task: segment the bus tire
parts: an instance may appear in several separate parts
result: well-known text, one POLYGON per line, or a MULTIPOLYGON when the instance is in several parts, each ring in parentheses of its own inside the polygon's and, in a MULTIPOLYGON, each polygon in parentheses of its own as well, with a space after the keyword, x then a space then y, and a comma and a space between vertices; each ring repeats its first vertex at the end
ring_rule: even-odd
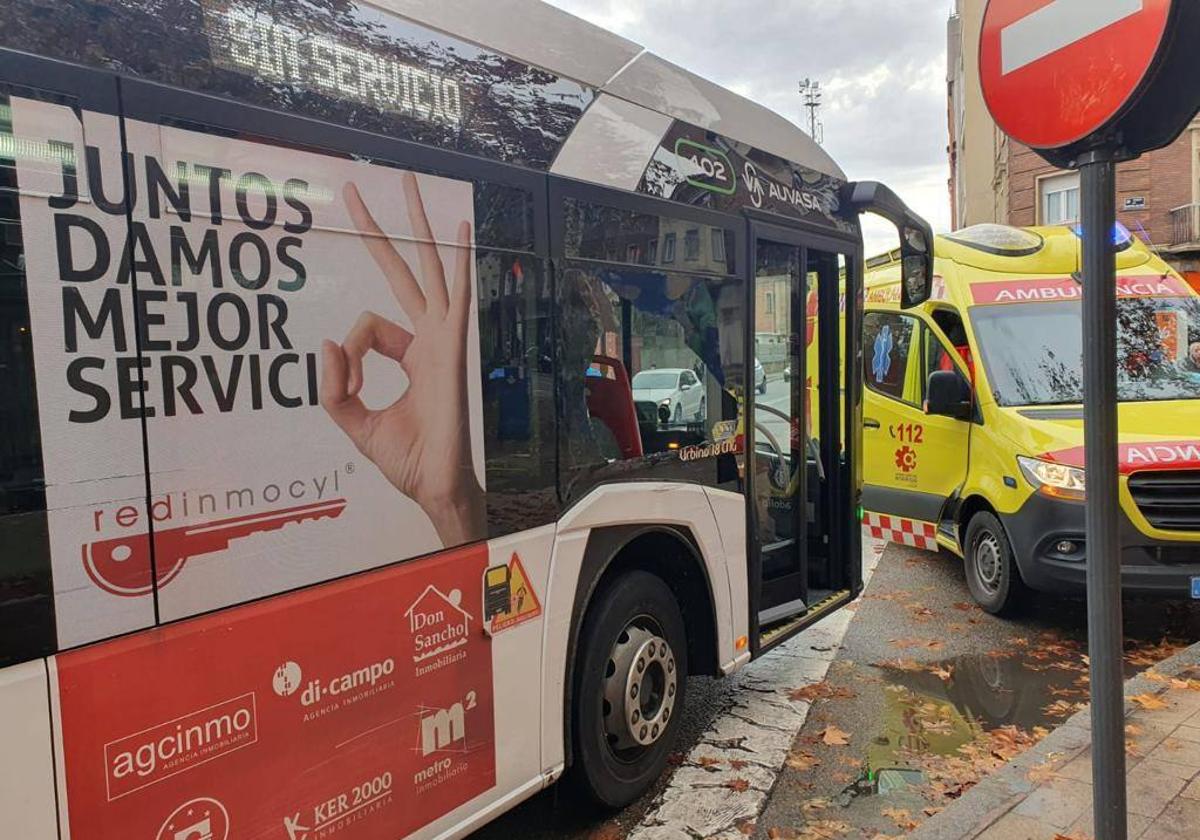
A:
POLYGON ((1028 591, 1021 577, 1010 542, 1000 520, 992 512, 980 511, 972 517, 967 527, 964 557, 964 567, 967 586, 974 600, 987 612, 994 615, 1011 615, 1025 602, 1028 591))
POLYGON ((678 729, 677 722, 685 703, 687 667, 687 639, 681 611, 669 586, 658 576, 635 569, 609 582, 596 595, 586 615, 579 639, 579 662, 575 672, 572 717, 576 783, 588 797, 609 808, 623 808, 645 793, 663 772, 678 729))

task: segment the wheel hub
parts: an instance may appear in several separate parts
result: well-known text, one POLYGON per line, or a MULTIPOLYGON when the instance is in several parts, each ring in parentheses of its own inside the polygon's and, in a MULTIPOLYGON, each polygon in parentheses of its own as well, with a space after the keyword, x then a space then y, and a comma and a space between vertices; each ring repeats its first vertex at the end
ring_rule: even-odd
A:
POLYGON ((1001 554, 999 544, 994 536, 986 533, 978 542, 975 553, 977 573, 981 584, 990 592, 996 591, 999 586, 1001 574, 1001 554))
POLYGON ((631 624, 619 636, 610 653, 604 686, 604 726, 609 743, 616 749, 647 747, 655 743, 665 732, 673 711, 677 692, 677 677, 674 654, 664 637, 642 626, 631 624))

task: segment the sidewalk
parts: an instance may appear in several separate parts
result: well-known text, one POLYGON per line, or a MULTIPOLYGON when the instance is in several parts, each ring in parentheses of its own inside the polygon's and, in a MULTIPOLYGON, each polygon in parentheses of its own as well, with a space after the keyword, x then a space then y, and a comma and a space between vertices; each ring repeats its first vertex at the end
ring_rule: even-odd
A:
MULTIPOLYGON (((1151 840, 1194 840, 1200 836, 1200 644, 1195 644, 1125 684, 1129 837, 1151 840)), ((1082 840, 1093 837, 1090 730, 1090 709, 1084 708, 1037 745, 976 786, 963 797, 908 836, 916 840, 1082 840)))

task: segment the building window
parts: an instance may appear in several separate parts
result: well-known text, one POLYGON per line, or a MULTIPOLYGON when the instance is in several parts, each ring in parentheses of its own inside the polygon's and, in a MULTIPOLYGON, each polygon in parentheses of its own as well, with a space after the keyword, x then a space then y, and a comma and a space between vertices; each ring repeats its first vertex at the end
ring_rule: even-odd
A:
POLYGON ((671 232, 665 234, 663 240, 663 245, 662 262, 665 264, 673 263, 675 258, 675 249, 676 237, 675 233, 671 232))
POLYGON ((774 294, 770 292, 765 292, 765 314, 774 314, 774 294))
POLYGON ((694 228, 686 231, 685 236, 685 260, 690 261, 695 261, 699 259, 700 255, 700 241, 699 230, 694 228))
POLYGON ((1079 222, 1080 195, 1079 178, 1078 172, 1044 178, 1039 182, 1040 200, 1040 223, 1047 225, 1072 224, 1079 222))
POLYGON ((712 256, 713 260, 721 263, 725 262, 725 231, 719 228, 714 228, 710 229, 711 239, 712 256))

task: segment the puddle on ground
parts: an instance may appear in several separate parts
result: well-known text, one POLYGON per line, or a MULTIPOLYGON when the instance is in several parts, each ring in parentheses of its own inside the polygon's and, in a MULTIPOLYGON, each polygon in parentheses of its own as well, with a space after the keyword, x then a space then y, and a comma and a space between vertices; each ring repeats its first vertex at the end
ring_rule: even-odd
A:
POLYGON ((960 761, 964 750, 997 730, 1031 745, 1043 732, 1062 724, 1088 698, 1087 669, 1075 644, 1067 643, 1056 650, 1018 650, 1009 655, 967 655, 933 663, 899 662, 891 666, 880 665, 886 684, 884 688, 885 705, 880 730, 869 743, 862 776, 843 790, 838 801, 844 806, 862 795, 884 795, 927 784, 925 769, 933 758, 960 761))

